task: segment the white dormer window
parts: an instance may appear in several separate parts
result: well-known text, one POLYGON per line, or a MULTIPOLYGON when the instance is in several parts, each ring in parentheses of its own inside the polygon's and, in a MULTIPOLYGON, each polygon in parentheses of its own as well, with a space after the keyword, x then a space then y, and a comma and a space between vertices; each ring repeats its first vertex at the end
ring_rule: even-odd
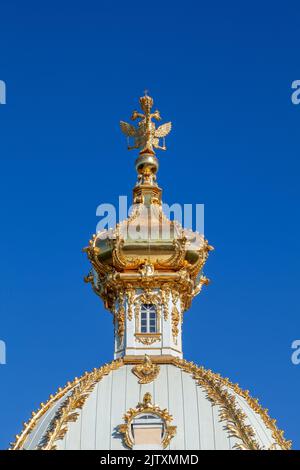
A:
POLYGON ((157 317, 156 306, 152 304, 142 304, 141 309, 141 333, 157 333, 157 317))

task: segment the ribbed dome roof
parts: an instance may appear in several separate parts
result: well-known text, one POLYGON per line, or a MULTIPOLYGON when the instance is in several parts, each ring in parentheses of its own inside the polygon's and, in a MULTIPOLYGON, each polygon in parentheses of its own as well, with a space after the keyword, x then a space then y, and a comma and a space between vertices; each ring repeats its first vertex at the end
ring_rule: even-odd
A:
POLYGON ((276 428, 275 421, 270 419, 266 410, 262 409, 256 400, 252 399, 249 394, 220 376, 186 361, 174 358, 168 363, 155 364, 156 371, 154 379, 149 383, 141 384, 139 378, 133 372, 134 365, 127 363, 120 359, 84 375, 64 387, 34 414, 12 446, 12 449, 99 449, 104 450, 128 448, 119 426, 126 424, 125 413, 135 414, 138 403, 142 407, 143 397, 150 397, 153 409, 161 410, 161 414, 171 415, 173 435, 167 442, 167 448, 181 450, 211 449, 222 450, 239 448, 246 449, 288 449, 291 443, 283 438, 283 433, 276 428))

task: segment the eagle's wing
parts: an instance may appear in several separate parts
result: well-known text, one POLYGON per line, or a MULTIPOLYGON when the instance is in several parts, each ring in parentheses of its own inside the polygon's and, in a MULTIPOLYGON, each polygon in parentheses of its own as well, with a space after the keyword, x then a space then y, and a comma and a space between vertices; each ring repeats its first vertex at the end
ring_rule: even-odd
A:
POLYGON ((135 127, 132 125, 128 123, 121 121, 120 122, 120 126, 123 133, 127 136, 134 137, 137 135, 137 131, 135 127))
POLYGON ((162 137, 166 137, 164 136, 168 135, 171 130, 172 126, 172 124, 173 123, 169 122, 158 127, 155 131, 155 137, 161 138, 162 137))

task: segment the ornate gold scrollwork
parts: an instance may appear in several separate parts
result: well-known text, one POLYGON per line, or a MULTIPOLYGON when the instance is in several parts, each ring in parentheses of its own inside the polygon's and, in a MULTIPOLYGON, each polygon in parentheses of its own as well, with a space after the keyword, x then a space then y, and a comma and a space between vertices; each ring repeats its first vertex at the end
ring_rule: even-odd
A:
POLYGON ((162 438, 162 447, 165 448, 168 446, 171 440, 176 434, 177 427, 169 424, 173 421, 173 417, 168 413, 167 409, 162 409, 158 406, 152 403, 152 397, 150 393, 146 393, 143 398, 143 402, 138 404, 135 408, 131 408, 125 413, 124 418, 125 423, 118 426, 118 430, 123 436, 123 440, 127 447, 132 448, 134 443, 131 427, 132 421, 139 415, 145 413, 150 413, 160 417, 164 424, 164 432, 162 438))
POLYGON ((127 305, 128 303, 127 310, 128 320, 131 321, 133 317, 133 311, 135 294, 135 290, 130 286, 126 288, 127 305))
POLYGON ((253 410, 260 415, 267 428, 271 430, 275 443, 271 445, 270 449, 279 448, 283 450, 289 450, 293 442, 286 440, 283 436, 284 432, 276 427, 276 421, 270 418, 266 409, 264 409, 259 405, 258 400, 251 397, 248 390, 244 391, 236 384, 231 383, 228 378, 223 378, 218 374, 213 373, 211 370, 207 370, 183 359, 175 358, 174 363, 183 370, 192 374, 194 379, 203 387, 212 403, 220 406, 220 420, 226 422, 226 428, 230 436, 236 437, 240 441, 235 445, 235 449, 244 450, 263 450, 258 443, 255 437, 255 433, 252 427, 246 423, 246 415, 238 406, 235 396, 228 391, 228 388, 232 389, 236 394, 242 396, 253 410))
POLYGON ((124 336, 125 328, 125 311, 124 300, 124 296, 123 292, 120 292, 119 295, 118 303, 117 316, 117 333, 119 338, 120 344, 122 341, 124 336))
POLYGON ((147 355, 145 355, 144 360, 142 364, 135 365, 132 369, 133 374, 137 376, 139 380, 139 384, 147 384, 151 382, 156 379, 158 375, 160 370, 160 366, 156 365, 157 364, 152 363, 151 358, 147 355))
POLYGON ((161 339, 161 334, 159 333, 135 333, 135 338, 136 336, 137 341, 145 345, 151 345, 161 339))
POLYGON ((169 312, 169 302, 171 290, 169 286, 163 286, 161 290, 161 298, 163 309, 164 320, 166 321, 168 320, 169 312))
POLYGON ((68 429, 68 423, 77 421, 79 414, 78 410, 82 409, 83 405, 90 394, 93 390, 97 382, 112 371, 117 369, 123 365, 123 361, 119 359, 98 369, 94 369, 91 373, 86 373, 79 379, 75 379, 73 391, 66 398, 53 419, 50 424, 38 447, 41 450, 56 450, 56 441, 63 439, 68 429))
POLYGON ((178 333, 179 335, 179 330, 178 326, 180 322, 180 315, 179 311, 177 307, 177 302, 180 296, 178 292, 179 291, 177 291, 173 289, 172 292, 172 303, 173 303, 171 315, 172 321, 172 334, 174 342, 177 343, 178 333))

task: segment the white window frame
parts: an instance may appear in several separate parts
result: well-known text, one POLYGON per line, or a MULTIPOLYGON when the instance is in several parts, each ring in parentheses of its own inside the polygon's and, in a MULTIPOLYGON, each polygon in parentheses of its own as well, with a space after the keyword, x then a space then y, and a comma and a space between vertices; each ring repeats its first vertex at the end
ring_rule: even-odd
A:
POLYGON ((157 308, 155 304, 145 304, 145 303, 141 305, 140 314, 140 333, 143 334, 154 334, 158 333, 157 308), (151 313, 155 313, 155 320, 154 318, 155 326, 155 331, 151 331, 151 327, 153 326, 153 321, 151 326, 151 320, 153 320, 151 317, 151 313), (146 311, 146 322, 144 322, 143 313, 145 313, 146 311), (142 331, 142 327, 146 326, 146 331, 142 331))

